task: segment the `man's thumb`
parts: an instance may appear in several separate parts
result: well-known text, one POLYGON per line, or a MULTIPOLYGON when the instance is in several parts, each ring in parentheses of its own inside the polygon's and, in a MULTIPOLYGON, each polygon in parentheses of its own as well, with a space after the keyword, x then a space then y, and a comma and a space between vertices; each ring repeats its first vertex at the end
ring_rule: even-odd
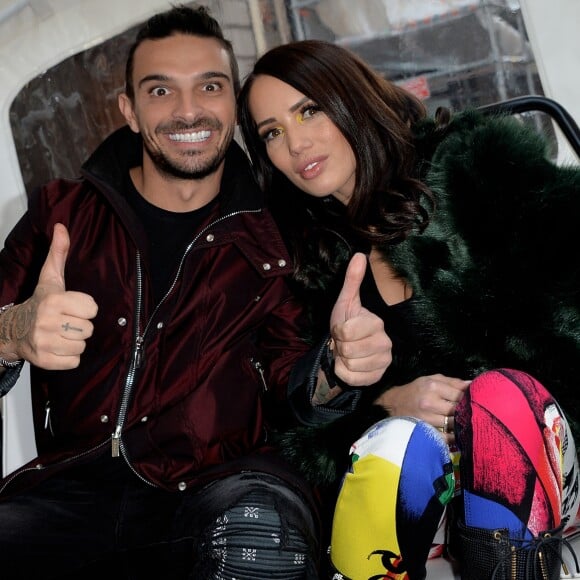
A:
POLYGON ((54 225, 52 241, 47 256, 39 277, 39 284, 60 285, 65 291, 65 268, 70 242, 69 234, 67 228, 62 224, 58 223, 54 225))

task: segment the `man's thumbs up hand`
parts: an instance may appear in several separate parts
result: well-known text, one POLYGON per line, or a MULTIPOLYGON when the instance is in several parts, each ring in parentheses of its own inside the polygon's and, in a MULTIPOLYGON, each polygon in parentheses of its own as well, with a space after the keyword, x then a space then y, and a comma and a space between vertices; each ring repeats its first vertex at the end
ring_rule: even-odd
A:
POLYGON ((364 278, 367 265, 367 260, 365 254, 357 253, 352 258, 347 269, 343 286, 332 311, 330 320, 331 344, 335 362, 334 369, 336 376, 349 385, 355 387, 370 385, 376 383, 382 376, 392 360, 392 343, 385 331, 382 319, 362 306, 360 298, 360 287, 364 278))
POLYGON ((0 324, 5 332, 4 336, 9 336, 11 343, 1 350, 12 352, 36 366, 49 370, 63 370, 77 367, 80 362, 80 357, 86 346, 86 340, 93 334, 93 325, 91 319, 97 315, 98 306, 89 294, 65 290, 65 267, 70 244, 68 231, 63 224, 55 224, 52 241, 44 264, 41 270, 37 286, 31 298, 23 303, 8 310, 0 319, 0 324))

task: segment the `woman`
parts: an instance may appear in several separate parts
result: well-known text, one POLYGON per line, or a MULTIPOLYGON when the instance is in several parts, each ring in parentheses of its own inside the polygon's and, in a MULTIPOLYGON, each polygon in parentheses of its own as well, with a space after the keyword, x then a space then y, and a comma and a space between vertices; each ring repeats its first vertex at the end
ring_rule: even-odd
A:
POLYGON ((580 171, 551 165, 540 137, 510 118, 485 118, 473 111, 452 118, 444 111, 430 120, 422 104, 406 91, 383 79, 347 49, 322 41, 302 41, 274 48, 258 60, 239 97, 239 122, 254 168, 296 258, 295 285, 310 305, 314 321, 325 320, 349 256, 357 250, 368 254, 368 269, 361 290, 362 305, 382 316, 393 343, 393 363, 375 389, 360 396, 360 411, 317 429, 293 433, 280 440, 288 453, 316 483, 327 483, 339 474, 345 439, 368 429, 351 448, 351 464, 341 484, 333 521, 330 556, 342 578, 424 578, 429 548, 453 486, 448 445, 459 448, 461 459, 451 521, 452 555, 470 564, 461 568, 462 578, 537 578, 533 568, 559 578, 561 542, 547 539, 559 536, 578 511, 577 461, 571 432, 558 404, 532 375, 549 385, 575 422, 578 418, 574 379, 580 371, 580 270, 561 265, 560 244, 576 244, 572 227, 580 206, 580 171), (380 407, 389 418, 370 426, 380 407))

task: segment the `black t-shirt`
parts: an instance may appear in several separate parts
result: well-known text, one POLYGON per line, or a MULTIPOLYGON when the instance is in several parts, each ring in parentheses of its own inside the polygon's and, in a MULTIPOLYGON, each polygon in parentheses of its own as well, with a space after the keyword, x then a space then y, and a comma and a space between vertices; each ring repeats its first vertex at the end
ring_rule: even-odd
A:
POLYGON ((155 300, 160 301, 169 288, 185 250, 196 234, 200 226, 217 202, 217 198, 201 208, 188 212, 173 212, 162 209, 148 202, 134 187, 132 180, 128 176, 126 189, 128 201, 144 227, 149 243, 150 269, 155 300))

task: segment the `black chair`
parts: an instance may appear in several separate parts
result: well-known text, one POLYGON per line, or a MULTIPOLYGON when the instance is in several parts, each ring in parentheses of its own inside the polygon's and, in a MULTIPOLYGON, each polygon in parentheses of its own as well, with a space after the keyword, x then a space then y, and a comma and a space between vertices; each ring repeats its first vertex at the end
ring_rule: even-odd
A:
POLYGON ((516 114, 539 111, 548 115, 555 121, 573 149, 580 159, 580 128, 568 111, 562 105, 550 98, 538 95, 527 95, 506 100, 478 107, 479 110, 487 114, 501 113, 516 114))

